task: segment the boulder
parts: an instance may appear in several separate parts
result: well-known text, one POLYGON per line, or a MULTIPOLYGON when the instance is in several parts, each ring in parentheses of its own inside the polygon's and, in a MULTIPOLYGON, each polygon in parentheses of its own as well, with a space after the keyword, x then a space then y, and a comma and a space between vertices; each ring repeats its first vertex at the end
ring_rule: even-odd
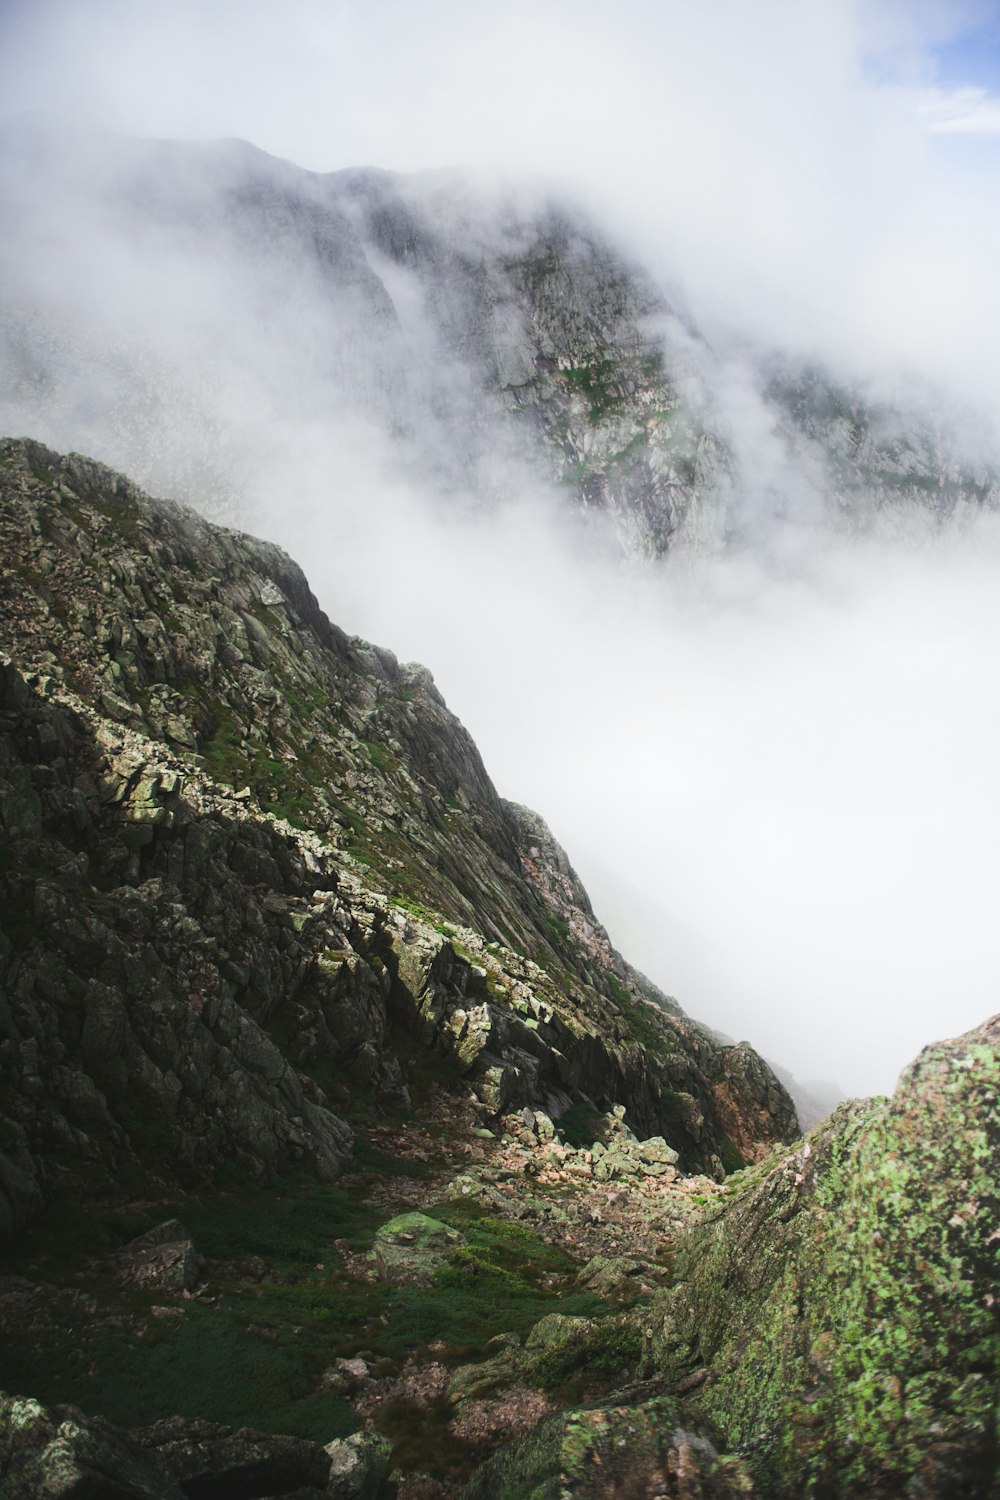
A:
POLYGON ((185 1500, 182 1489, 160 1456, 148 1451, 134 1439, 98 1417, 88 1417, 72 1406, 45 1407, 33 1399, 0 1394, 0 1500, 112 1500, 185 1500))
POLYGON ((398 1487, 389 1477, 391 1445, 388 1439, 377 1434, 364 1432, 330 1443, 325 1451, 329 1461, 329 1473, 326 1493, 330 1500, 394 1500, 398 1487))
POLYGON ((380 1227, 375 1237, 371 1254, 379 1280, 398 1284, 409 1283, 430 1285, 438 1271, 447 1263, 453 1251, 466 1243, 464 1235, 449 1226, 420 1212, 409 1212, 392 1219, 380 1227))
POLYGON ((300 1438, 245 1429, 235 1430, 207 1422, 170 1417, 132 1434, 149 1452, 159 1458, 176 1479, 188 1500, 213 1500, 217 1495, 239 1500, 250 1500, 253 1496, 284 1495, 306 1488, 325 1493, 331 1467, 323 1445, 300 1438))
POLYGON ((122 1281, 148 1287, 176 1291, 192 1290, 198 1282, 202 1261, 196 1252, 189 1234, 177 1220, 168 1220, 129 1242, 118 1254, 116 1260, 122 1281))

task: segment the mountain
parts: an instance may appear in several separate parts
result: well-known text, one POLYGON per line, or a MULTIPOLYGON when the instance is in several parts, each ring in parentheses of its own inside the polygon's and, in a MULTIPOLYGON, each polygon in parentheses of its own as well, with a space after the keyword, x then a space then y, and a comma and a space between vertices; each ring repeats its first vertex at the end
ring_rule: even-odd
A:
POLYGON ((7 429, 40 432, 54 445, 100 452, 145 483, 228 520, 259 525, 255 511, 289 475, 314 486, 351 451, 365 473, 424 489, 461 513, 553 489, 567 510, 606 528, 605 546, 643 557, 687 544, 706 549, 764 545, 776 529, 866 528, 889 517, 924 522, 998 503, 990 443, 932 393, 888 401, 860 381, 768 350, 713 348, 694 324, 683 300, 587 214, 541 187, 487 186, 460 172, 402 175, 368 168, 313 174, 240 142, 187 143, 60 135, 23 121, 6 126, 0 138, 0 259, 4 280, 0 420, 7 429))
POLYGON ((646 1136, 666 1131, 689 1166, 718 1173, 795 1130, 794 1108, 772 1073, 747 1048, 719 1046, 616 954, 565 856, 539 817, 498 798, 471 738, 447 711, 427 671, 342 634, 324 617, 299 570, 274 547, 214 528, 190 512, 150 501, 124 479, 86 460, 11 441, 2 450, 7 726, 5 910, 10 914, 6 1029, 29 1050, 7 1082, 21 1148, 7 1183, 7 1230, 24 1220, 54 1168, 51 1143, 112 1172, 137 1153, 129 1131, 167 1133, 174 1165, 202 1178, 234 1155, 260 1170, 305 1153, 331 1178, 349 1155, 350 1130, 335 1113, 359 1097, 390 1101, 406 1094, 388 1031, 391 1016, 460 1066, 490 1116, 521 1106, 624 1108, 646 1136), (66 1053, 28 1045, 38 1035, 61 1035, 66 1053))
POLYGON ((923 1055, 892 1099, 843 1105, 803 1143, 780 1081, 747 1044, 724 1045, 615 952, 565 854, 537 814, 498 798, 471 738, 448 711, 428 672, 339 631, 320 610, 300 570, 279 549, 147 495, 102 464, 21 439, 0 443, 3 603, 0 612, 0 1024, 2 1035, 0 1386, 0 1494, 175 1500, 186 1494, 406 1497, 652 1494, 991 1495, 997 1474, 996 1181, 997 1025, 923 1055))

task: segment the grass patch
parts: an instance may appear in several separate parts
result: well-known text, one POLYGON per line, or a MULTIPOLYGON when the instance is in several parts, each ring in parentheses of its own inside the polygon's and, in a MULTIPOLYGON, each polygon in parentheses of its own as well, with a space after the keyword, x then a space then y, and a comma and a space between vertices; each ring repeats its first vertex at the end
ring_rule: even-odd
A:
POLYGON ((386 1353, 400 1359, 412 1348, 439 1341, 447 1346, 446 1358, 456 1360, 483 1352, 490 1339, 503 1332, 523 1334, 545 1314, 554 1311, 593 1318, 608 1311, 604 1301, 590 1293, 565 1294, 554 1279, 570 1281, 577 1268, 571 1258, 526 1227, 490 1217, 479 1204, 462 1199, 428 1209, 434 1217, 460 1230, 468 1244, 456 1251, 430 1287, 405 1286, 393 1289, 388 1299, 389 1322, 381 1341, 386 1353))
POLYGON ((71 1401, 125 1426, 138 1426, 169 1415, 283 1432, 326 1442, 353 1430, 359 1424, 350 1408, 338 1397, 315 1388, 331 1346, 325 1337, 317 1338, 315 1324, 286 1339, 270 1337, 275 1324, 258 1333, 260 1311, 249 1299, 231 1299, 224 1309, 188 1304, 182 1316, 154 1324, 141 1339, 104 1325, 81 1333, 81 1347, 88 1369, 53 1377, 50 1395, 36 1377, 32 1387, 43 1399, 71 1401))

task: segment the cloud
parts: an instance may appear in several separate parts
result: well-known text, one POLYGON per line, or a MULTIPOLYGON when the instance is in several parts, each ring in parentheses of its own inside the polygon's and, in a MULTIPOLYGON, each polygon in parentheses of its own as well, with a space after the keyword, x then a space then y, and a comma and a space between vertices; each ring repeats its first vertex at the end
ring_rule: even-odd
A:
POLYGON ((991 135, 1000 133, 1000 99, 980 87, 967 86, 950 90, 938 89, 924 93, 919 100, 918 109, 930 132, 940 134, 982 134, 991 135))
POLYGON ((912 365, 1000 405, 993 345, 979 330, 1000 323, 995 271, 1000 244, 995 177, 972 194, 932 149, 928 128, 953 132, 992 117, 992 101, 967 97, 970 107, 919 114, 908 91, 872 73, 873 56, 927 75, 945 26, 942 7, 821 0, 807 6, 722 0, 710 7, 629 0, 612 9, 594 0, 509 1, 502 9, 438 0, 424 6, 293 0, 280 8, 261 0, 136 7, 130 0, 36 0, 8 9, 0 54, 0 93, 9 111, 35 106, 74 112, 126 131, 174 136, 239 135, 316 170, 366 163, 407 170, 460 162, 555 178, 587 196, 685 287, 701 322, 741 326, 757 336, 832 350, 847 362, 880 371, 912 365), (920 290, 920 311, 904 310, 884 290, 895 282, 920 290), (952 287, 959 277, 979 317, 953 320, 952 287))

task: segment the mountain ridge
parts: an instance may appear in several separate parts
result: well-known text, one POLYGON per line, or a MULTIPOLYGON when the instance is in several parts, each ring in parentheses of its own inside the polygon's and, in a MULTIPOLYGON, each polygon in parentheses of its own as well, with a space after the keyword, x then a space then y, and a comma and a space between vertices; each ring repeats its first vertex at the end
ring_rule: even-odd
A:
POLYGON ((595 220, 551 191, 484 187, 458 172, 408 175, 370 168, 311 173, 242 142, 146 142, 6 130, 0 156, 7 282, 2 425, 36 429, 44 418, 56 443, 108 453, 147 484, 232 521, 255 488, 257 470, 279 464, 252 413, 293 434, 294 446, 335 449, 343 433, 372 425, 373 455, 462 511, 547 487, 574 511, 606 524, 606 546, 630 556, 656 557, 679 545, 714 551, 764 545, 774 529, 868 529, 889 517, 924 525, 997 503, 1000 491, 988 444, 975 454, 947 413, 881 401, 854 382, 779 352, 748 350, 734 357, 713 350, 672 294, 595 220))
MULTIPOLYGON (((255 1017, 252 1042, 274 1060, 275 1009, 298 1015, 304 1031, 290 1059, 334 1074, 343 1056, 375 1096, 400 1090, 398 1066, 383 1044, 391 1011, 467 1073, 488 1113, 560 1099, 606 1109, 621 1103, 646 1135, 665 1129, 687 1162, 721 1173, 723 1156, 755 1151, 794 1128, 794 1109, 772 1073, 746 1049, 720 1047, 628 966, 611 946, 565 856, 539 818, 499 799, 468 734, 448 713, 428 674, 337 630, 323 615, 298 569, 278 550, 149 500, 106 468, 29 443, 2 445, 7 592, 2 644, 28 676, 5 667, 5 702, 14 745, 7 829, 26 841, 5 882, 10 909, 45 911, 71 970, 75 943, 94 950, 67 915, 66 881, 106 936, 99 1000, 54 978, 65 1006, 104 1007, 112 1035, 151 984, 197 1050, 203 1019, 226 1047, 242 1013, 255 1017), (165 938, 155 973, 129 979, 127 954, 112 963, 112 934, 141 916, 143 930, 187 931, 190 953, 181 960, 165 938), (59 787, 45 790, 44 744, 65 746, 59 787), (169 970, 190 970, 181 1009, 169 998, 169 970), (24 880, 23 871, 55 861, 54 879, 24 880), (226 909, 256 913, 247 931, 226 909), (128 897, 128 917, 116 907, 116 888, 128 897), (629 1038, 638 1026, 647 1055, 629 1038)), ((347 1132, 313 1088, 311 1105, 285 1062, 280 1071, 324 1175, 345 1155, 347 1132)), ((177 1084, 177 1050, 169 1045, 148 1079, 149 1109, 167 1125, 181 1106, 192 1123, 208 1060, 191 1062, 194 1096, 177 1084)), ((234 1099, 224 1134, 260 1164, 286 1156, 267 1129, 260 1147, 234 1099)), ((12 993, 26 996, 21 1025, 37 1033, 38 965, 26 936, 12 993)), ((87 1071, 59 1085, 69 1108, 76 1089, 104 1114, 87 1071)), ((142 1045, 111 1084, 117 1095, 148 1069, 142 1045)), ((212 1153, 195 1131, 185 1156, 209 1166, 212 1153)), ((23 1080, 13 1086, 29 1119, 35 1118, 23 1080)))

